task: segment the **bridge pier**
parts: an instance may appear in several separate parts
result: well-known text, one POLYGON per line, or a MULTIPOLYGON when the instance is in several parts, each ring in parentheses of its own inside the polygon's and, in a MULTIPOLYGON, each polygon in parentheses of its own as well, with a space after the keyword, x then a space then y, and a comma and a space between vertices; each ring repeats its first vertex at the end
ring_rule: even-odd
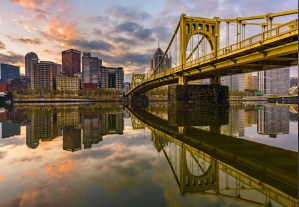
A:
POLYGON ((168 101, 170 104, 189 103, 210 104, 228 104, 228 86, 224 86, 217 84, 214 84, 210 85, 175 85, 169 86, 168 91, 168 101))
POLYGON ((138 94, 134 93, 134 94, 129 96, 128 99, 129 102, 132 108, 144 108, 148 106, 149 100, 148 96, 147 96, 144 94, 138 94))

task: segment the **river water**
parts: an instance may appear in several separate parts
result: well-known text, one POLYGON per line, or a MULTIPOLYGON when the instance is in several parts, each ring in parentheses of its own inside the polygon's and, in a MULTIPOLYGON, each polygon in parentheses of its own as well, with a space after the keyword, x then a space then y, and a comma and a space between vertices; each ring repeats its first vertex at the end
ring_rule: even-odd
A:
POLYGON ((232 206, 298 206, 298 119, 298 106, 261 103, 234 103, 229 106, 173 106, 162 103, 152 103, 146 107, 128 108, 115 104, 57 105, 15 105, 11 108, 0 108, 0 206, 152 206, 232 206))

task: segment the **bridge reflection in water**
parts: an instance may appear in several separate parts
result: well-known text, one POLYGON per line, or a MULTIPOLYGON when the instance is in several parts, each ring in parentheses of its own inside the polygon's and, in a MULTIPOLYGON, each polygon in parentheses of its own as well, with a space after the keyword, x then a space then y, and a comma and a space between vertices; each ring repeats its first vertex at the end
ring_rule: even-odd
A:
POLYGON ((132 120, 133 128, 136 129, 148 128, 152 133, 152 141, 158 152, 163 152, 170 166, 172 172, 182 195, 198 193, 206 195, 214 195, 235 198, 256 206, 298 206, 298 164, 297 153, 290 151, 242 139, 237 139, 234 137, 220 134, 221 125, 228 124, 228 109, 217 107, 214 113, 207 113, 199 110, 195 112, 191 110, 183 115, 183 109, 172 109, 168 110, 168 120, 161 118, 161 114, 155 115, 144 110, 136 109, 128 109, 132 120), (209 131, 202 130, 201 127, 194 127, 194 125, 206 125, 203 120, 209 120, 209 131), (187 125, 183 126, 174 120, 177 114, 181 117, 187 125), (198 116, 192 124, 190 116, 198 116), (186 123, 186 116, 188 120, 186 123))

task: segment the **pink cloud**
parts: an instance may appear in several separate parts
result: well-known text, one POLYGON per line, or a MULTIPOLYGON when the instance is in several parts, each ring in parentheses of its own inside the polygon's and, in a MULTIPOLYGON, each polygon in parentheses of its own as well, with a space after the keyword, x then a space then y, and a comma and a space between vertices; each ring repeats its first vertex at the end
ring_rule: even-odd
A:
POLYGON ((37 9, 38 7, 38 6, 46 4, 52 1, 53 0, 9 0, 12 2, 20 5, 26 8, 33 9, 37 9))

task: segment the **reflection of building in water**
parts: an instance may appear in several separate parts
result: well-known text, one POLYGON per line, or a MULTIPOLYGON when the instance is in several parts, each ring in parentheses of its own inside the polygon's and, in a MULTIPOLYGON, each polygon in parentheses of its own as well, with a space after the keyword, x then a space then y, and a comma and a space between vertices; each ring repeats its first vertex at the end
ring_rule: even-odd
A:
POLYGON ((83 118, 81 123, 80 119, 80 115, 77 111, 67 113, 62 113, 58 115, 58 121, 60 126, 63 126, 63 149, 74 152, 81 149, 81 140, 83 144, 85 149, 91 148, 93 144, 97 144, 103 140, 103 135, 110 134, 122 134, 124 125, 123 120, 123 115, 121 112, 117 113, 98 114, 96 113, 92 114, 88 113, 84 113, 82 116, 83 118), (82 127, 82 133, 83 137, 81 137, 81 129, 82 127))
POLYGON ((240 109, 234 110, 235 109, 230 109, 229 116, 229 121, 228 125, 225 125, 221 126, 221 134, 223 134, 231 136, 240 137, 244 136, 245 131, 244 124, 244 109, 240 109))
POLYGON ((123 118, 123 113, 121 112, 117 112, 115 113, 111 113, 103 114, 101 115, 102 119, 101 133, 102 135, 109 134, 123 134, 124 125, 123 118))
POLYGON ((81 129, 76 128, 73 126, 65 126, 63 129, 63 149, 65 150, 74 152, 75 151, 81 150, 81 129))
POLYGON ((257 126, 258 134, 267 135, 272 138, 276 138, 278 134, 289 134, 289 110, 287 106, 271 106, 265 105, 262 109, 258 111, 258 124, 257 126))
POLYGON ((252 124, 257 124, 257 111, 253 110, 255 111, 245 111, 244 116, 244 126, 247 127, 254 125, 252 124))
POLYGON ((44 141, 52 141, 57 135, 57 130, 56 123, 53 122, 53 112, 45 108, 41 108, 37 110, 33 110, 31 113, 31 124, 26 127, 26 143, 28 147, 32 148, 36 148, 39 144, 39 140, 44 141))
POLYGON ((21 130, 20 129, 21 125, 19 124, 12 123, 11 121, 3 121, 5 122, 0 122, 1 130, 2 134, 1 135, 2 138, 8 138, 16 135, 20 135, 21 134, 21 130))
POLYGON ((57 124, 59 127, 70 126, 79 126, 80 122, 80 116, 78 110, 79 109, 75 109, 71 111, 67 111, 59 112, 57 115, 57 124))
POLYGON ((92 144, 97 144, 104 139, 102 139, 101 130, 101 120, 98 114, 93 115, 89 114, 84 114, 83 125, 83 141, 84 149, 89 148, 91 148, 92 144))

